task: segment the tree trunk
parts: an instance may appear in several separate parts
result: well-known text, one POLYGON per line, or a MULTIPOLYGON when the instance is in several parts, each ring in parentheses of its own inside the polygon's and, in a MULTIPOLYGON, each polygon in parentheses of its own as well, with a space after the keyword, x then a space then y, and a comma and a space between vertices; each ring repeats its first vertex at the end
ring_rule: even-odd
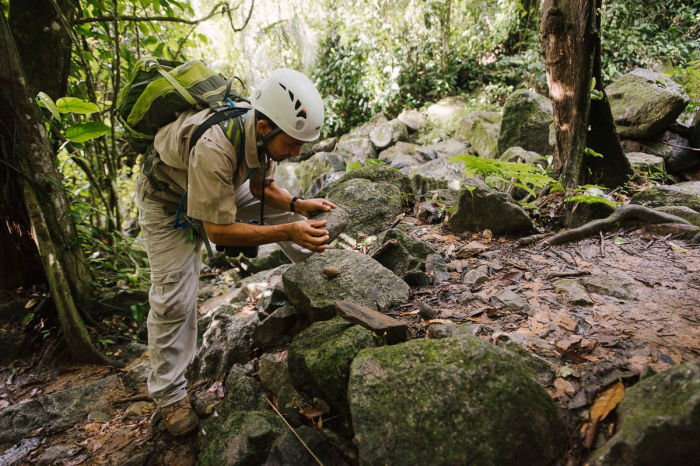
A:
MULTIPOLYGON (((50 0, 10 0, 10 5, 8 21, 30 89, 32 96, 42 91, 49 95, 54 101, 66 95, 71 57, 71 41, 68 33, 62 25, 50 0)), ((74 2, 70 0, 55 0, 69 21, 73 19, 75 8, 74 2)))
POLYGON ((0 14, 0 56, 5 57, 0 71, 0 157, 15 173, 15 184, 20 190, 30 221, 32 233, 42 261, 64 335, 74 357, 85 362, 109 364, 109 360, 94 348, 77 310, 76 305, 89 309, 91 297, 90 273, 78 242, 75 227, 69 214, 69 205, 63 189, 46 133, 41 113, 24 76, 16 49, 4 14, 0 14))
MULTIPOLYGON (((544 0, 540 40, 545 63, 548 84, 553 107, 556 132, 556 143, 554 155, 554 168, 567 195, 571 195, 579 185, 592 184, 602 184, 609 188, 620 186, 633 177, 633 171, 621 147, 616 131, 609 103, 603 89, 601 75, 600 34, 600 18, 598 13, 603 0, 544 0), (601 92, 602 98, 598 100, 591 100, 591 79, 595 77, 595 89, 601 92), (604 156, 600 158, 585 154, 587 147, 604 156)), ((571 219, 571 210, 576 206, 567 203, 567 224, 571 219)))

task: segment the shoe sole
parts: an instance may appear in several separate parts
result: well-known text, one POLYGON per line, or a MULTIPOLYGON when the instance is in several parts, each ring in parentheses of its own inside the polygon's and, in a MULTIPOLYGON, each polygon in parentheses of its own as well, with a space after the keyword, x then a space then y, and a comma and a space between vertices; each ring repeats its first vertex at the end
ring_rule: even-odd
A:
POLYGON ((168 430, 168 432, 175 437, 179 437, 184 436, 189 434, 197 429, 199 425, 199 421, 187 430, 182 432, 176 433, 168 430))

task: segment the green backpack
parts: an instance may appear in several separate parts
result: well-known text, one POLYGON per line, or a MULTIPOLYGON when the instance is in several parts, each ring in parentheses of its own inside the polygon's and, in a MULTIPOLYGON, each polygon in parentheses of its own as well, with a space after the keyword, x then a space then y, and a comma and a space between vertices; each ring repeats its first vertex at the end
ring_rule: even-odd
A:
POLYGON ((238 93, 231 89, 233 78, 227 79, 209 68, 201 60, 193 60, 185 63, 169 60, 149 57, 140 59, 134 66, 131 79, 117 96, 117 117, 124 129, 124 137, 136 152, 145 153, 154 140, 156 132, 162 127, 176 120, 180 113, 192 108, 211 108, 217 113, 233 109, 236 102, 244 100, 238 93))

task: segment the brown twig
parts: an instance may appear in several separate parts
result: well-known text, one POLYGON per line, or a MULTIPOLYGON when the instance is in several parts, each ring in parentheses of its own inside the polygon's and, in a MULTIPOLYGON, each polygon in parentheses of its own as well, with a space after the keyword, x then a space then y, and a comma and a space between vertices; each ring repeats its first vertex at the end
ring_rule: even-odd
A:
POLYGON ((547 279, 554 278, 577 277, 578 276, 587 276, 591 275, 591 272, 587 271, 572 271, 568 272, 560 272, 548 273, 546 276, 547 279))
POLYGON ((605 252, 605 248, 604 237, 602 231, 600 231, 600 252, 602 257, 606 257, 605 252))

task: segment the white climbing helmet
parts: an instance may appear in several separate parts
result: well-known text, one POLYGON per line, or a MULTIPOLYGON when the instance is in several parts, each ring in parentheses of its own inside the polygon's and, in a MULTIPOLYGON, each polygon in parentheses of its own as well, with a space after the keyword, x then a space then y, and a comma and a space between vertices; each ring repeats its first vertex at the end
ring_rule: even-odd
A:
POLYGON ((313 141, 319 137, 324 118, 324 110, 323 101, 320 94, 313 83, 300 72, 290 69, 277 69, 271 73, 256 87, 250 100, 255 110, 260 111, 279 127, 281 131, 296 139, 303 141, 313 141))

